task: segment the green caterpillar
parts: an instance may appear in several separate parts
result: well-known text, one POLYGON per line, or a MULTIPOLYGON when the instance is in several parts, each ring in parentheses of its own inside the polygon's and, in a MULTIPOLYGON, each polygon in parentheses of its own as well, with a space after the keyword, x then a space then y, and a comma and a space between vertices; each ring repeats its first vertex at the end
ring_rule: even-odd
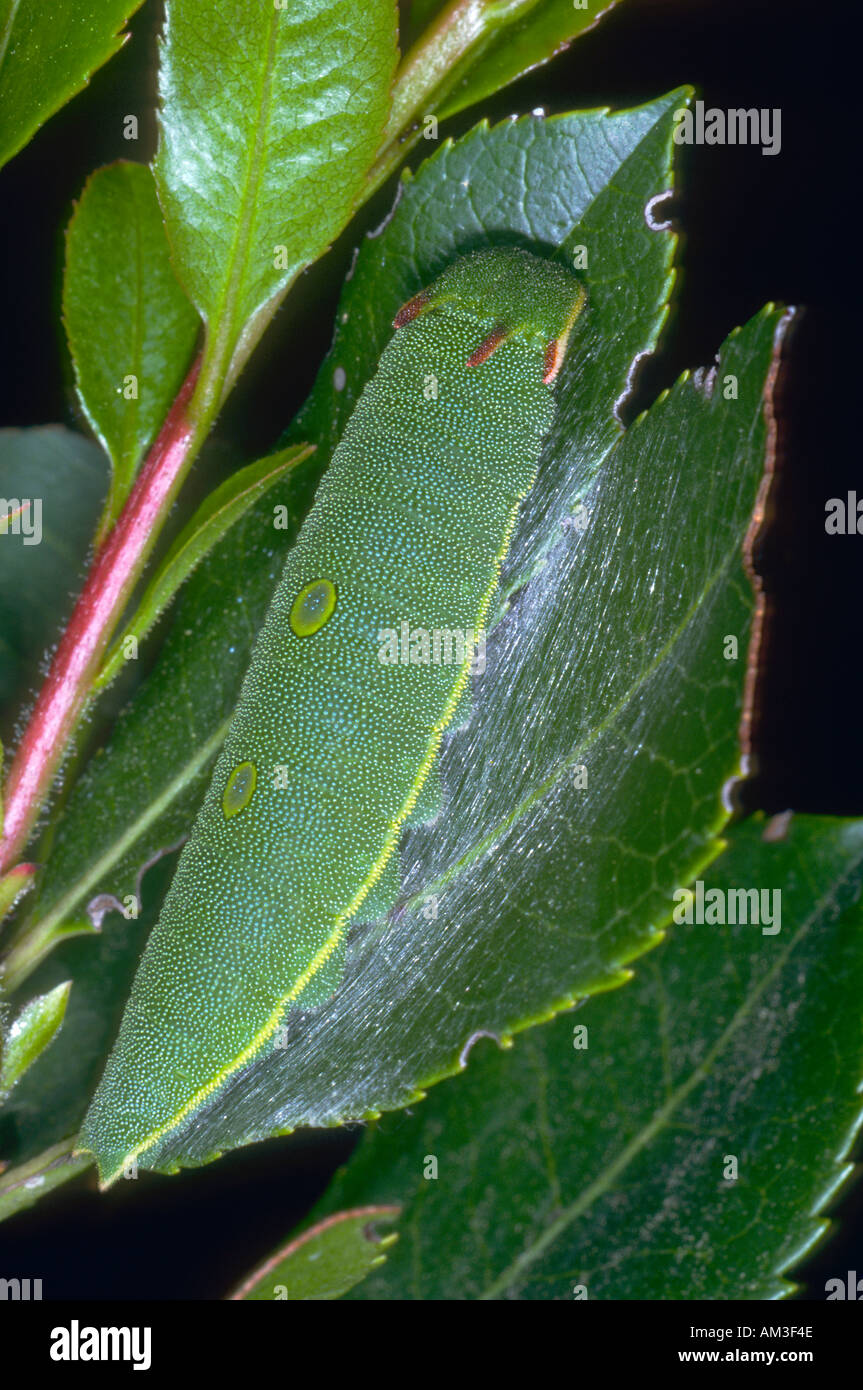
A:
POLYGON ((444 732, 459 725, 470 697, 471 651, 490 614, 521 501, 532 486, 556 407, 549 387, 560 367, 571 328, 585 301, 585 290, 566 267, 513 248, 480 251, 457 261, 400 311, 376 373, 364 389, 290 555, 261 631, 221 755, 136 977, 116 1044, 84 1123, 79 1146, 96 1157, 105 1187, 134 1162, 157 1168, 162 1142, 194 1117, 236 1073, 277 1040, 289 1008, 311 1009, 332 995, 342 976, 345 937, 350 923, 378 920, 394 902, 399 886, 397 845, 404 826, 432 818, 441 792, 436 762, 444 732), (430 634, 456 634, 455 660, 429 661, 430 634), (420 634, 419 646, 391 659, 384 636, 405 630, 420 634))

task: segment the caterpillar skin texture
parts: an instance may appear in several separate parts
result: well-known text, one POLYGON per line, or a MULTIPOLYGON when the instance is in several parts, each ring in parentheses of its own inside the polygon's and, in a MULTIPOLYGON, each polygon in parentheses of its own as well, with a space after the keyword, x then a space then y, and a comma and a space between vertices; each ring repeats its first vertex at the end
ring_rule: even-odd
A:
POLYGON ((188 1121, 245 1065, 276 1043, 288 1009, 316 1007, 334 992, 341 978, 345 935, 351 922, 377 919, 393 900, 398 841, 404 824, 424 816, 420 793, 433 791, 440 740, 455 716, 470 679, 470 648, 460 664, 390 664, 380 659, 383 629, 481 633, 486 622, 521 501, 531 487, 555 408, 550 387, 585 295, 577 279, 563 266, 512 248, 478 252, 456 262, 401 310, 375 375, 364 389, 286 564, 254 652, 220 758, 134 982, 118 1038, 83 1126, 79 1149, 94 1154, 106 1187, 134 1161, 158 1168, 160 1144, 188 1121))

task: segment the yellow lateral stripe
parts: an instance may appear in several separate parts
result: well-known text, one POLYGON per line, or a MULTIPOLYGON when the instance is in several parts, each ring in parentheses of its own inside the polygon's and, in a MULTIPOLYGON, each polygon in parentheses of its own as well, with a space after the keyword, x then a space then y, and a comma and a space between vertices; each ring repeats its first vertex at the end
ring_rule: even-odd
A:
MULTIPOLYGON (((466 660, 442 715, 432 729, 428 750, 421 764, 412 788, 386 833, 384 849, 346 909, 337 919, 333 931, 286 995, 279 1000, 274 1011, 249 1044, 209 1082, 195 1093, 176 1114, 156 1129, 135 1149, 127 1153, 115 1171, 100 1185, 104 1190, 110 1186, 130 1162, 136 1160, 174 1129, 227 1080, 257 1055, 282 1022, 286 1009, 307 986, 340 944, 344 930, 382 874, 398 843, 399 833, 414 806, 437 757, 441 742, 470 676, 470 663, 466 660)), ((500 576, 503 560, 506 556, 522 500, 528 494, 529 488, 518 497, 505 530, 501 549, 495 558, 493 579, 481 602, 476 619, 475 636, 486 619, 500 576)))

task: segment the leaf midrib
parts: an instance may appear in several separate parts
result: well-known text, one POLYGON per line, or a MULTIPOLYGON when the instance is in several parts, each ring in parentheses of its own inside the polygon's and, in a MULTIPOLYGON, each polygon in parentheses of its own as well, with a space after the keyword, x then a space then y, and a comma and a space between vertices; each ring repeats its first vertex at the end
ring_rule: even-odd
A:
POLYGON ((255 137, 248 157, 241 201, 242 212, 237 221, 230 256, 230 267, 214 317, 217 325, 213 354, 220 370, 227 370, 244 326, 236 327, 237 310, 240 304, 248 262, 248 249, 257 206, 257 192, 262 179, 267 132, 269 128, 279 10, 271 6, 267 47, 260 71, 258 112, 255 124, 255 137))
POLYGON ((0 39, 0 69, 1 71, 5 62, 14 26, 22 0, 12 0, 12 2, 5 28, 0 39))

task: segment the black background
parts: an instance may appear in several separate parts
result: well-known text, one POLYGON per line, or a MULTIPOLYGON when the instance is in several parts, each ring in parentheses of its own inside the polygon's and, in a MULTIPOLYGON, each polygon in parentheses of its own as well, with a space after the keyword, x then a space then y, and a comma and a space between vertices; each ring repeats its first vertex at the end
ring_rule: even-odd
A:
MULTIPOLYGON (((851 6, 784 0, 627 0, 593 32, 483 107, 493 121, 541 105, 551 112, 597 106, 628 107, 690 82, 708 106, 782 108, 781 154, 764 157, 758 147, 705 146, 682 150, 680 278, 662 349, 640 375, 636 408, 643 408, 685 368, 710 363, 721 341, 769 300, 804 306, 781 381, 781 467, 776 510, 759 559, 772 610, 757 707, 758 773, 746 792, 747 806, 839 814, 863 812, 859 703, 860 627, 857 593, 863 537, 825 535, 825 500, 863 486, 857 446, 859 270, 847 243, 856 232, 856 209, 848 194, 859 178, 858 140, 844 60, 857 52, 851 6)), ((358 1137, 342 1133, 302 1134, 233 1154, 208 1168, 167 1180, 145 1174, 100 1199, 89 1176, 62 1189, 0 1229, 1 1266, 42 1279, 45 1298, 219 1298, 303 1216, 358 1137)), ((131 22, 133 40, 64 111, 52 119, 0 176, 3 331, 8 356, 0 376, 0 425, 79 424, 59 315, 64 228, 89 171, 118 157, 148 159, 154 150, 155 43, 158 7, 151 3, 131 22), (140 140, 132 145, 122 139, 124 115, 139 115, 140 140)), ((376 225, 393 199, 390 185, 292 293, 227 406, 218 430, 246 462, 269 450, 311 387, 317 365, 329 345, 341 280, 362 228, 376 225)), ((811 1299, 824 1298, 824 1279, 863 1266, 863 1188, 857 1186, 841 1201, 841 1229, 802 1267, 811 1299)), ((479 118, 469 110, 441 132, 458 136, 479 118)))

